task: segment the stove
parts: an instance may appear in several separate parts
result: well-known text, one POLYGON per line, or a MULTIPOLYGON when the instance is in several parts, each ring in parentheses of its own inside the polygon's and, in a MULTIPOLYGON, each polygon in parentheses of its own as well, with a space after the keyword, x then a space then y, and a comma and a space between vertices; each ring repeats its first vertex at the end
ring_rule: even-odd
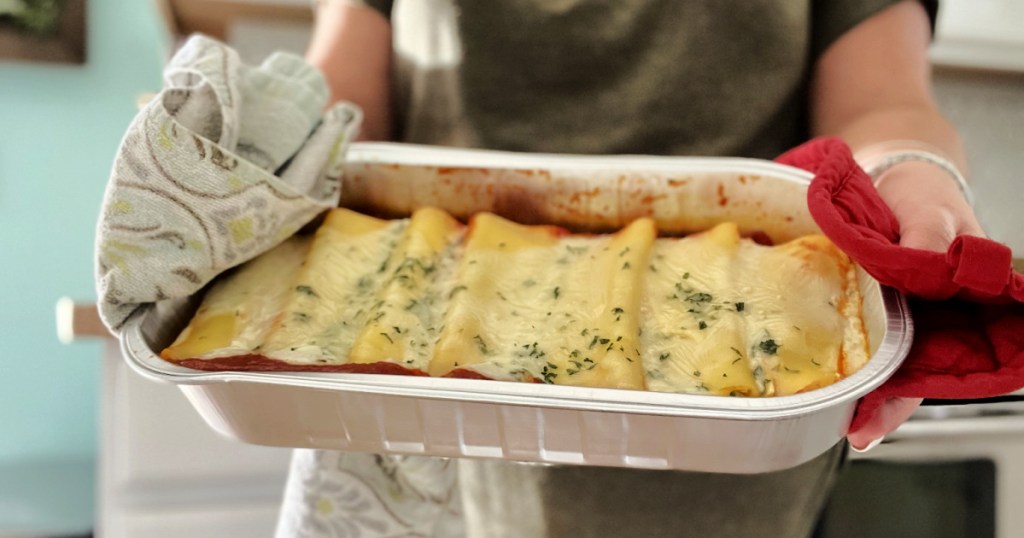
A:
POLYGON ((1024 456, 1024 394, 1024 390, 1002 397, 963 401, 928 401, 903 425, 887 437, 881 445, 864 453, 853 453, 823 519, 815 538, 836 538, 872 536, 899 536, 903 538, 1018 538, 1024 535, 1024 456))

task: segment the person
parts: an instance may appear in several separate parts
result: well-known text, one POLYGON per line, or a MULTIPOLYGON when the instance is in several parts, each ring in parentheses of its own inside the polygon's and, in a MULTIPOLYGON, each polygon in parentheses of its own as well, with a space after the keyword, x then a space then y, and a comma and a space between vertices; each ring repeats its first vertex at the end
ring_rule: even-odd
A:
MULTIPOLYGON (((460 0, 320 0, 307 60, 323 72, 335 100, 352 101, 365 111, 362 138, 533 152, 608 154, 710 155, 772 158, 814 136, 840 136, 866 166, 875 166, 877 191, 898 218, 902 246, 943 252, 957 234, 983 235, 961 181, 966 159, 956 131, 941 115, 931 94, 927 53, 937 5, 923 0, 757 0, 740 3, 667 0, 506 0, 499 2, 460 0)), ((728 536, 756 532, 779 536, 808 536, 844 456, 844 443, 796 469, 764 475, 740 476, 605 468, 526 466, 491 460, 458 462, 468 536, 564 536, 681 535, 728 536)), ((865 449, 908 418, 921 401, 896 399, 887 402, 877 419, 847 436, 850 447, 865 449)))

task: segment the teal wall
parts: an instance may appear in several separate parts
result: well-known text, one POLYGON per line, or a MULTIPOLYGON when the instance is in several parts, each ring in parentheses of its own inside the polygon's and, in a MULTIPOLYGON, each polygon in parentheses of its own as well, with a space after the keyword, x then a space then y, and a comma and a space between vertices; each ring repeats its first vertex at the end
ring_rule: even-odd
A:
POLYGON ((87 64, 78 66, 0 62, 0 261, 0 450, 0 466, 29 460, 88 459, 96 455, 97 402, 101 351, 98 343, 63 345, 56 339, 54 305, 61 295, 93 302, 92 252, 95 222, 112 161, 121 137, 135 112, 139 94, 160 90, 160 71, 165 55, 165 35, 151 1, 88 0, 88 39, 87 64))

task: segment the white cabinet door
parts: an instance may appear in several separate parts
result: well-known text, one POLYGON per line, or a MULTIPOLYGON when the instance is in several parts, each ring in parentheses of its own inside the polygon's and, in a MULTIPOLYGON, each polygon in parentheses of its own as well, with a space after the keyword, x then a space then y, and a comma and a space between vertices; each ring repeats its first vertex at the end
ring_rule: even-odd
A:
POLYGON ((1024 21, 1024 2, 1017 0, 943 0, 940 4, 935 40, 930 51, 933 63, 943 66, 991 69, 1024 72, 1024 30, 1020 29, 1024 21))
POLYGON ((127 368, 114 341, 105 346, 100 428, 98 536, 111 538, 132 537, 179 537, 272 536, 287 474, 290 450, 247 445, 222 437, 206 425, 176 387, 146 380, 127 368))

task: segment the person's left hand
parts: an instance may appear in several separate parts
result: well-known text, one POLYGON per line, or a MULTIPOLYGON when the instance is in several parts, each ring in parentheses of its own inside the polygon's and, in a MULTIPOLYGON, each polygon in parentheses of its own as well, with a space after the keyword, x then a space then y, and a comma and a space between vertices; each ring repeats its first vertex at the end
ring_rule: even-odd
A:
MULTIPOLYGON (((900 226, 900 246, 944 253, 954 238, 959 235, 985 236, 971 207, 961 192, 957 184, 946 171, 933 164, 921 162, 907 162, 895 166, 884 173, 877 184, 879 194, 896 216, 900 226)), ((885 402, 872 419, 846 436, 854 449, 865 450, 906 421, 922 402, 919 398, 891 398, 885 402)))

